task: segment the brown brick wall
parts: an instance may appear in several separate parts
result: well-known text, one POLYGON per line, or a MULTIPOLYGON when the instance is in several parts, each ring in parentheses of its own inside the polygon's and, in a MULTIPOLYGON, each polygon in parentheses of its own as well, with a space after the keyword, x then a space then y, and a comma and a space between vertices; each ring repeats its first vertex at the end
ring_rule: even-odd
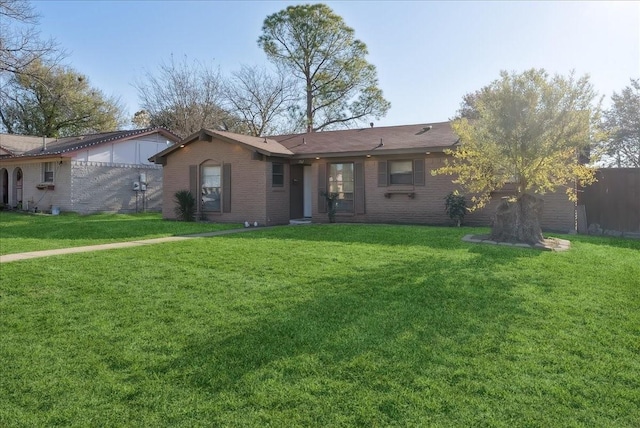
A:
MULTIPOLYGON (((337 213, 336 222, 402 223, 446 225, 451 223, 445 211, 445 196, 458 187, 452 183, 452 177, 443 175, 433 176, 431 171, 443 165, 444 155, 440 154, 424 155, 425 167, 425 186, 410 185, 378 187, 378 161, 393 159, 417 159, 416 157, 406 156, 366 158, 364 171, 365 179, 365 214, 358 215, 337 213), (408 192, 414 193, 414 197, 409 199, 408 192), (385 197, 385 193, 391 193, 390 197, 385 197)), ((557 193, 544 195, 545 207, 543 213, 542 226, 544 230, 566 232, 575 231, 574 212, 574 203, 568 200, 563 191, 557 193)), ((465 217, 465 225, 489 226, 499 198, 496 198, 492 203, 483 209, 465 217)), ((317 198, 314 194, 313 203, 313 222, 328 222, 327 213, 318 213, 317 198)), ((318 161, 313 164, 314 193, 317 188, 318 167, 326 167, 326 161, 318 161)), ((331 159, 330 162, 354 161, 352 159, 331 159)))
MULTIPOLYGON (((566 193, 561 191, 554 193, 550 193, 543 196, 544 204, 541 226, 544 231, 551 231, 567 233, 575 232, 575 204, 568 199, 566 193)), ((482 209, 469 214, 465 218, 464 224, 471 226, 487 226, 491 225, 493 215, 501 198, 500 194, 497 194, 489 204, 482 209)))
POLYGON ((174 195, 178 190, 189 190, 189 165, 198 165, 207 160, 222 164, 231 164, 231 213, 208 213, 208 219, 212 221, 234 223, 240 223, 247 221, 252 223, 257 221, 261 225, 268 224, 266 204, 267 167, 268 163, 263 160, 252 160, 252 152, 237 144, 231 144, 215 139, 211 142, 196 141, 172 153, 167 159, 167 163, 164 167, 163 206, 162 212, 164 218, 171 219, 175 218, 175 211, 174 195))
MULTIPOLYGON (((285 167, 284 188, 271 187, 271 162, 278 159, 266 158, 262 160, 252 159, 252 152, 238 144, 232 144, 213 139, 213 142, 197 141, 171 154, 164 167, 163 218, 175 218, 173 196, 177 190, 189 189, 189 165, 198 165, 207 160, 231 164, 232 209, 230 213, 210 214, 209 220, 223 222, 257 222, 262 225, 285 224, 289 221, 290 203, 289 198, 290 174, 288 162, 284 161, 285 167)), ((414 160, 415 156, 331 159, 330 162, 364 162, 365 197, 365 214, 337 214, 337 222, 384 223, 401 223, 447 225, 450 221, 445 212, 444 200, 447 194, 456 188, 449 176, 432 176, 431 172, 443 164, 444 154, 429 154, 422 157, 425 163, 425 186, 410 185, 378 187, 378 161, 391 159, 414 160), (413 198, 408 197, 407 193, 413 193, 413 198)), ((564 193, 545 195, 545 206, 542 223, 543 229, 566 232, 575 230, 573 202, 568 201, 564 193)), ((312 163, 312 220, 319 223, 328 222, 328 215, 318 211, 318 167, 326 168, 327 160, 319 160, 312 163)), ((465 224, 489 226, 498 198, 486 208, 469 215, 465 224)))
POLYGON ((290 217, 290 174, 288 160, 274 158, 267 160, 265 171, 266 189, 267 218, 266 225, 284 224, 288 224, 290 217), (272 162, 280 162, 284 164, 284 187, 272 187, 272 162))

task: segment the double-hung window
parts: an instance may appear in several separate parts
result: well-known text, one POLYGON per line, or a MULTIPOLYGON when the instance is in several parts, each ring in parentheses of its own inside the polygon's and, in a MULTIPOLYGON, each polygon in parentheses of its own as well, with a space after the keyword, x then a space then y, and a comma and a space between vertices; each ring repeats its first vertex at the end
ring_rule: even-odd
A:
POLYGON ((221 211, 221 167, 218 165, 203 165, 201 169, 201 209, 204 211, 221 211))
POLYGON ((43 182, 48 183, 53 183, 54 181, 54 162, 45 162, 43 166, 43 182))
POLYGON ((272 165, 272 187, 284 187, 284 164, 275 162, 272 165))
POLYGON ((415 186, 425 186, 425 163, 424 159, 415 159, 411 160, 382 160, 378 162, 378 187, 397 186, 402 189, 415 186))
POLYGON ((413 162, 409 160, 388 161, 389 173, 389 185, 410 185, 414 184, 413 179, 413 162))
POLYGON ((354 212, 354 163, 334 163, 329 165, 328 183, 330 194, 334 193, 338 195, 337 197, 336 212, 354 212))

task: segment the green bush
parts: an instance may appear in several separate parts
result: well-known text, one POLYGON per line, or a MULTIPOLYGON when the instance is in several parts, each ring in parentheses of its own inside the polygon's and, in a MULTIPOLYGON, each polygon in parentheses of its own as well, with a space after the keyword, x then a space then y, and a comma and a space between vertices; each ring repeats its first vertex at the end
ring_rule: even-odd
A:
POLYGON ((330 223, 335 223, 335 216, 337 208, 337 204, 338 194, 336 193, 332 193, 322 192, 322 196, 324 196, 327 202, 328 215, 330 223))
POLYGON ((466 201, 464 196, 460 195, 457 191, 453 191, 445 197, 445 209, 450 218, 455 222, 458 227, 462 226, 462 222, 467 211, 466 201))
POLYGON ((194 197, 190 191, 185 190, 181 190, 177 192, 176 191, 174 199, 176 203, 175 212, 178 219, 185 221, 194 221, 196 212, 196 201, 194 197))

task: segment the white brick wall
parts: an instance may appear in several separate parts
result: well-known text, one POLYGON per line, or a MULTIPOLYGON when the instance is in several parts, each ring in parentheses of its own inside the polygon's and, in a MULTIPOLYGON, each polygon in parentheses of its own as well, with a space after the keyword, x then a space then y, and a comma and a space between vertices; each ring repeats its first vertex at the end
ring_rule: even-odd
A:
POLYGON ((5 168, 8 172, 8 201, 10 206, 15 206, 22 201, 23 208, 36 209, 40 211, 49 211, 52 206, 58 206, 63 210, 70 210, 69 188, 70 178, 70 164, 68 159, 47 159, 55 164, 54 175, 54 189, 38 189, 37 186, 43 182, 43 162, 39 160, 35 161, 26 159, 22 162, 18 163, 14 162, 4 164, 0 164, 0 168, 5 168), (21 168, 23 176, 22 198, 15 194, 15 172, 17 168, 21 168))
POLYGON ((74 162, 71 166, 71 194, 70 198, 71 210, 82 214, 100 212, 117 212, 124 213, 147 211, 160 211, 162 207, 162 168, 154 166, 105 164, 88 162, 74 162), (137 192, 133 190, 133 181, 139 181, 140 173, 145 173, 148 184, 145 192, 137 192))

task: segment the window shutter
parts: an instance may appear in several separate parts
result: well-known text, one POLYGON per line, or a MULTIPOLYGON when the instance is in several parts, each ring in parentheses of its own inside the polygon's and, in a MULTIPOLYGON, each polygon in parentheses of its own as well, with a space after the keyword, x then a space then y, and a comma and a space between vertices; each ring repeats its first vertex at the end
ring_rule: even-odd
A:
POLYGON ((425 186, 425 164, 423 159, 414 160, 414 186, 425 186))
POLYGON ((378 187, 387 187, 388 183, 387 165, 387 161, 379 161, 378 164, 378 187))
POLYGON ((200 200, 199 196, 198 187, 198 165, 189 165, 189 190, 196 201, 200 200))
POLYGON ((222 192, 223 212, 227 213, 231 212, 231 164, 225 163, 222 168, 222 175, 223 173, 222 182, 222 192))
POLYGON ((324 195, 327 190, 326 175, 326 164, 322 163, 318 163, 318 181, 317 185, 318 189, 318 213, 327 213, 326 199, 324 195))
POLYGON ((364 162, 357 162, 354 164, 355 180, 355 193, 354 197, 355 201, 355 214, 365 214, 365 197, 364 174, 364 162))

